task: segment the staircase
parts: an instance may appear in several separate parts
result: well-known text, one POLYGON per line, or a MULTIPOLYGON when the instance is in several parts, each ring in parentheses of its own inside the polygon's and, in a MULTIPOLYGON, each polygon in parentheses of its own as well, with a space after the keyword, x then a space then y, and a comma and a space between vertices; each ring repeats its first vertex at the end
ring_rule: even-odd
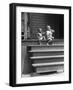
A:
POLYGON ((29 60, 31 60, 33 71, 33 73, 39 74, 51 72, 57 71, 58 72, 63 72, 64 70, 64 40, 54 40, 51 45, 42 44, 42 45, 37 44, 35 45, 28 45, 27 48, 27 52, 29 56, 29 60))

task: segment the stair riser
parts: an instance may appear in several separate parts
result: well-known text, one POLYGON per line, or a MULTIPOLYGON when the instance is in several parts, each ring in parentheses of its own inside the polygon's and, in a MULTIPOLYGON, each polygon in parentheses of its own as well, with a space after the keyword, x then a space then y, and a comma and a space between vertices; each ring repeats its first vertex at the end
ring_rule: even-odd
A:
POLYGON ((31 47, 31 50, 52 50, 55 49, 53 50, 60 49, 64 49, 64 46, 43 46, 37 47, 39 46, 35 46, 31 47))
POLYGON ((47 63, 50 62, 48 63, 55 62, 63 62, 64 60, 64 58, 58 58, 56 59, 48 59, 38 60, 34 60, 31 62, 36 63, 47 63))
POLYGON ((55 42, 52 44, 54 44, 61 45, 59 44, 64 45, 64 42, 55 42))
MULTIPOLYGON (((33 40, 29 40, 28 42, 28 40, 24 40, 23 43, 25 45, 39 45, 39 39, 38 41, 34 40, 33 42, 33 40)), ((53 43, 56 44, 64 44, 64 40, 54 40, 53 43)), ((47 43, 47 41, 42 41, 42 44, 46 45, 47 43)))
MULTIPOLYGON (((41 44, 39 44, 36 42, 37 43, 31 42, 27 42, 29 43, 23 43, 22 45, 27 46, 30 45, 39 45, 41 44)), ((53 45, 55 44, 56 45, 61 45, 59 44, 64 45, 64 43, 62 42, 54 42, 53 45)), ((41 45, 47 45, 47 43, 42 43, 41 45)))
POLYGON ((35 70, 38 74, 39 73, 42 72, 40 73, 47 72, 48 72, 60 70, 64 70, 64 65, 63 64, 61 65, 56 65, 52 66, 40 67, 36 67, 35 70))
POLYGON ((40 52, 42 53, 38 52, 34 52, 33 51, 32 56, 47 56, 60 55, 64 55, 64 52, 62 51, 58 51, 60 52, 40 52))

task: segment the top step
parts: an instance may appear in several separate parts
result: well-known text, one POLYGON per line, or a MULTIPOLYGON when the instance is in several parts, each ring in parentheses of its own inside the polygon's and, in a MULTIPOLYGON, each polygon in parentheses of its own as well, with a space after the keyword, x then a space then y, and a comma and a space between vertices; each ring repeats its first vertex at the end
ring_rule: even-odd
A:
MULTIPOLYGON (((27 39, 29 40, 24 40, 22 41, 22 45, 28 45, 26 46, 31 45, 40 45, 39 42, 39 40, 30 39, 32 40, 27 39)), ((53 41, 52 39, 52 44, 55 44, 60 45, 60 44, 64 45, 64 39, 54 39, 53 41)), ((41 41, 42 45, 46 45, 47 44, 47 40, 43 40, 41 41)))

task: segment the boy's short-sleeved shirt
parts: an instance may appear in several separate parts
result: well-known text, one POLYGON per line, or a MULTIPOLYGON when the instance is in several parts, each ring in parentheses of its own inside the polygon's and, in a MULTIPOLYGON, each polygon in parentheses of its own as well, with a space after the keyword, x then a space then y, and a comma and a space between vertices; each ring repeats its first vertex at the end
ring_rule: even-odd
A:
POLYGON ((50 31, 46 31, 46 34, 48 39, 52 37, 52 32, 50 31))
POLYGON ((43 33, 38 33, 38 39, 41 40, 43 39, 42 34, 43 33))

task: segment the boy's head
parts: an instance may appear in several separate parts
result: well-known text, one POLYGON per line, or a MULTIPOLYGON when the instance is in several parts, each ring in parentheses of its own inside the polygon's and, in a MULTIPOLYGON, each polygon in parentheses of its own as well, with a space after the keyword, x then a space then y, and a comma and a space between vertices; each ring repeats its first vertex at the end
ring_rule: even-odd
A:
POLYGON ((39 28, 39 32, 42 32, 42 28, 39 28))
POLYGON ((47 30, 50 30, 51 28, 48 24, 47 26, 47 30))

